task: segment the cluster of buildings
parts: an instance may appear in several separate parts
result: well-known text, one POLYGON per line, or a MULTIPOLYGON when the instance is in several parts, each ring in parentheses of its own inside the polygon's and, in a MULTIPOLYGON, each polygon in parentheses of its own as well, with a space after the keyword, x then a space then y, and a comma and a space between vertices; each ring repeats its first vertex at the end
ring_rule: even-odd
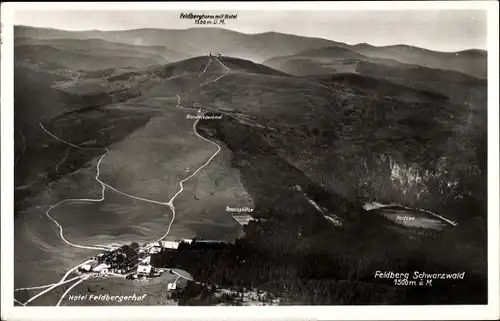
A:
POLYGON ((139 251, 139 246, 136 242, 129 245, 124 245, 107 252, 98 254, 97 256, 93 257, 91 262, 81 266, 79 269, 80 272, 96 272, 100 274, 125 274, 134 270, 140 261, 139 251))
POLYGON ((168 269, 162 268, 157 268, 151 265, 151 255, 157 254, 162 252, 166 250, 177 250, 182 243, 186 244, 190 244, 194 241, 191 239, 184 239, 180 241, 160 241, 153 243, 147 244, 143 247, 139 249, 138 253, 140 258, 140 262, 137 265, 136 271, 127 276, 128 279, 134 279, 146 277, 155 277, 159 276, 168 269))
POLYGON ((211 54, 213 53, 211 52, 209 52, 209 57, 213 57, 222 58, 222 54, 220 53, 211 54))
POLYGON ((161 275, 163 271, 159 269, 154 268, 150 263, 151 259, 151 256, 146 256, 145 258, 141 260, 136 269, 134 273, 129 274, 127 277, 129 279, 135 279, 143 277, 155 277, 161 275))
MULTIPOLYGON (((161 254, 168 255, 168 252, 185 249, 192 250, 216 250, 224 247, 225 243, 221 241, 203 240, 194 239, 185 239, 178 241, 162 241, 146 244, 139 246, 136 242, 129 245, 113 245, 109 251, 97 255, 89 260, 89 262, 79 267, 79 273, 92 273, 102 276, 120 276, 129 279, 152 278, 157 277, 170 270, 173 273, 170 268, 159 268, 151 265, 151 259, 153 255, 161 254)), ((176 290, 176 283, 168 283, 168 290, 176 290)))
POLYGON ((154 277, 159 276, 166 270, 161 268, 156 268, 151 265, 151 255, 156 254, 161 252, 165 249, 177 249, 179 245, 179 242, 167 241, 159 241, 151 244, 147 244, 139 250, 139 256, 142 258, 137 266, 136 271, 128 276, 129 279, 135 279, 143 277, 154 277))

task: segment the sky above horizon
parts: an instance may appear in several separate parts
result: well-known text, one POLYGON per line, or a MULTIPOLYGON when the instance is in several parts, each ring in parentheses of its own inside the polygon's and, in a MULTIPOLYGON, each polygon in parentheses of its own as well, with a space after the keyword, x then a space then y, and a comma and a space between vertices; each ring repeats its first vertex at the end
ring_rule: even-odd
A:
POLYGON ((283 11, 203 11, 191 10, 121 11, 115 10, 45 11, 15 11, 15 25, 21 25, 68 30, 120 30, 146 28, 181 29, 203 27, 188 19, 180 19, 180 13, 207 14, 238 14, 237 19, 226 19, 223 28, 250 34, 272 31, 310 37, 319 37, 350 44, 365 43, 378 46, 401 44, 412 45, 439 51, 455 51, 474 48, 487 50, 486 11, 474 10, 417 10, 379 11, 302 11, 295 10, 283 11))

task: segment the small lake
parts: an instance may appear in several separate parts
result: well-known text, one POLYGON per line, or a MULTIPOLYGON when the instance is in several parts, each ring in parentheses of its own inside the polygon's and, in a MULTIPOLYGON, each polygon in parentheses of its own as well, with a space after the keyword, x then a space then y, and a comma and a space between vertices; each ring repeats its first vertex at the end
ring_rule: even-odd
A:
POLYGON ((402 206, 394 205, 384 205, 382 206, 364 206, 369 211, 381 215, 395 223, 410 228, 417 228, 430 229, 438 231, 441 231, 448 227, 452 226, 452 224, 441 218, 426 211, 417 209, 410 209, 402 206))

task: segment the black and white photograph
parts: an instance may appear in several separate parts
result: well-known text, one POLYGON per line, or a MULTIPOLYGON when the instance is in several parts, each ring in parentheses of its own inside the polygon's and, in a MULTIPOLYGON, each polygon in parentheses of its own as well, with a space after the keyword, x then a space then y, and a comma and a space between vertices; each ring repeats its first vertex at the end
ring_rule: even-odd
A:
POLYGON ((140 307, 146 316, 149 307, 258 307, 265 309, 284 307, 415 306, 487 307, 498 315, 498 143, 498 37, 492 51, 492 35, 498 36, 498 17, 491 21, 497 2, 447 2, 438 6, 414 1, 412 9, 399 9, 397 4, 370 4, 313 2, 308 5, 249 3, 164 3, 158 6, 137 3, 105 4, 91 3, 2 6, 2 237, 2 275, 2 294, 8 291, 11 316, 36 307, 74 308, 68 317, 77 317, 81 307, 140 307))

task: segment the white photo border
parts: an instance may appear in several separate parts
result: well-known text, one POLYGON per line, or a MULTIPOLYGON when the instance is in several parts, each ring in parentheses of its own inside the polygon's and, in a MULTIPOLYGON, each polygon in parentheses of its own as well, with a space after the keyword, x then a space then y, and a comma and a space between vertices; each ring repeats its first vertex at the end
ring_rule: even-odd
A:
POLYGON ((2 202, 1 221, 1 318, 7 320, 122 320, 166 319, 179 320, 185 319, 208 320, 215 319, 254 320, 258 319, 309 320, 315 319, 328 320, 452 320, 499 319, 499 196, 499 95, 498 61, 499 53, 498 42, 499 36, 498 13, 499 5, 497 1, 400 1, 361 2, 349 2, 130 2, 102 2, 68 2, 2 3, 0 11, 2 24, 1 67, 1 198, 2 202), (488 175, 488 305, 397 306, 298 306, 258 307, 182 307, 178 306, 114 307, 13 307, 13 296, 14 255, 13 246, 14 211, 13 196, 14 177, 13 96, 13 25, 16 11, 29 10, 51 11, 56 10, 84 10, 218 10, 222 9, 240 11, 251 10, 276 11, 291 10, 318 11, 334 10, 339 11, 396 10, 487 10, 488 27, 488 175))

